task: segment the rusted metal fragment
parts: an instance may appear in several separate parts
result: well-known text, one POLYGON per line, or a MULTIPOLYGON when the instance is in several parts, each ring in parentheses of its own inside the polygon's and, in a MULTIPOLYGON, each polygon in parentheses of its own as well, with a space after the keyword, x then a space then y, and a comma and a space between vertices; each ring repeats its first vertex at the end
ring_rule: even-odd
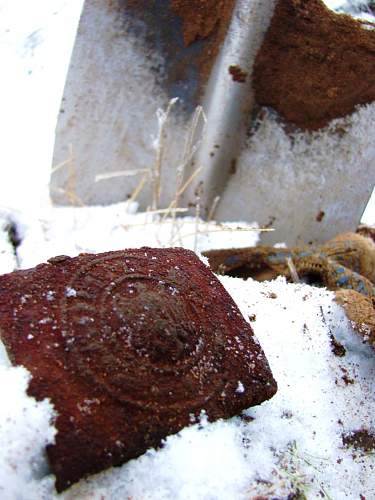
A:
POLYGON ((346 15, 336 14, 328 9, 321 0, 281 0, 277 4, 271 24, 255 63, 254 72, 254 84, 257 102, 261 105, 273 107, 288 122, 296 125, 302 129, 319 129, 333 119, 352 113, 357 105, 369 103, 375 100, 375 30, 368 29, 360 22, 346 15))
POLYGON ((325 287, 335 292, 335 299, 345 310, 347 316, 352 323, 353 328, 361 335, 365 342, 375 347, 375 244, 368 238, 356 233, 346 233, 337 236, 323 245, 314 248, 308 247, 278 248, 262 246, 238 249, 211 250, 203 253, 208 259, 212 270, 220 274, 225 274, 246 279, 250 278, 260 281, 272 280, 279 276, 285 276, 288 281, 301 281, 312 285, 325 287))
POLYGON ((354 329, 361 335, 364 340, 375 348, 375 297, 366 297, 356 291, 347 289, 347 290, 342 289, 335 292, 336 300, 345 310, 347 316, 350 320, 354 329))
POLYGON ((356 233, 346 233, 337 236, 323 245, 316 247, 277 248, 266 246, 261 246, 238 249, 212 250, 203 253, 209 260, 211 269, 215 272, 245 278, 252 278, 260 281, 271 280, 281 275, 292 281, 291 263, 301 280, 313 285, 324 286, 331 290, 349 289, 371 298, 375 298, 375 244, 370 240, 356 233))
POLYGON ((56 258, 31 270, 20 271, 0 277, 0 334, 13 364, 25 366, 33 375, 28 392, 37 399, 50 398, 58 413, 56 443, 47 449, 52 471, 56 476, 56 490, 62 491, 84 476, 123 463, 144 453, 148 448, 158 446, 165 437, 180 430, 205 410, 210 420, 230 417, 273 396, 277 388, 263 352, 234 302, 214 275, 192 252, 181 249, 155 249, 143 248, 95 255, 83 254, 76 258, 56 258))

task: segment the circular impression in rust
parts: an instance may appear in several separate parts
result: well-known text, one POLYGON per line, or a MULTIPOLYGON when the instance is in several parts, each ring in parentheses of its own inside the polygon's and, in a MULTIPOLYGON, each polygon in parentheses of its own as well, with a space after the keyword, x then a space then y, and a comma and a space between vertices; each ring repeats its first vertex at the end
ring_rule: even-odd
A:
POLYGON ((114 398, 124 402, 151 409, 181 410, 203 404, 223 390, 225 383, 220 376, 220 365, 224 355, 224 340, 220 328, 207 313, 209 305, 198 286, 191 286, 177 267, 165 273, 156 262, 153 266, 145 255, 143 264, 141 257, 112 255, 99 258, 80 268, 73 277, 61 304, 63 331, 68 364, 81 376, 101 386, 114 398), (138 269, 145 269, 144 273, 138 269))

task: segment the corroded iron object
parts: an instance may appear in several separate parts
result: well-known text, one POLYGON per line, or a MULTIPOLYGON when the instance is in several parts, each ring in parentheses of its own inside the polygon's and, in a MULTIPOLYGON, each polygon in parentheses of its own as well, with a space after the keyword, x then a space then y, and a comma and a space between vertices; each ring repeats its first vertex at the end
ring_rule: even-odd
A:
POLYGON ((52 471, 56 476, 56 490, 62 491, 84 476, 127 461, 144 453, 148 448, 158 446, 167 435, 177 432, 205 410, 210 420, 230 417, 273 396, 276 391, 276 385, 263 352, 234 302, 211 271, 192 252, 181 249, 156 249, 145 248, 94 255, 83 254, 76 258, 58 257, 31 270, 20 271, 0 277, 0 334, 13 364, 26 366, 33 375, 28 392, 39 400, 49 396, 58 413, 56 443, 47 449, 52 471))
POLYGON ((323 245, 316 247, 307 247, 279 248, 264 246, 236 249, 211 250, 203 253, 208 258, 211 269, 220 274, 226 274, 246 279, 251 278, 261 281, 271 280, 281 275, 292 281, 292 276, 289 261, 294 266, 298 276, 304 282, 318 286, 323 286, 331 290, 349 289, 371 298, 375 297, 375 245, 370 239, 354 233, 345 233, 337 236, 323 245))
POLYGON ((236 249, 211 250, 203 253, 208 259, 212 270, 220 274, 225 274, 246 279, 250 278, 260 281, 272 280, 279 276, 285 276, 288 281, 298 280, 312 285, 325 287, 335 292, 336 301, 344 307, 347 316, 351 321, 354 328, 363 337, 364 341, 375 347, 375 244, 370 238, 354 233, 344 233, 337 236, 319 247, 309 248, 294 247, 289 249, 264 246, 236 249))

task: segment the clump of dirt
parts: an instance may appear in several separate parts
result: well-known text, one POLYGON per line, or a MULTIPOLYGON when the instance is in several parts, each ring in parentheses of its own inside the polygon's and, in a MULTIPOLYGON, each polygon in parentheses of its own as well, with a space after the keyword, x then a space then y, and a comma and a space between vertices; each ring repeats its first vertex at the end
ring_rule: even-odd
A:
POLYGON ((366 29, 363 24, 347 15, 334 13, 327 8, 321 0, 279 0, 269 29, 255 61, 253 81, 258 104, 274 108, 287 122, 295 124, 301 129, 316 130, 328 124, 332 119, 352 113, 357 105, 368 103, 375 100, 375 30, 366 29))
POLYGON ((365 429, 362 429, 346 435, 343 435, 342 439, 345 446, 350 446, 357 450, 361 450, 365 452, 371 452, 375 451, 375 436, 365 429))
POLYGON ((171 0, 171 8, 177 15, 181 17, 183 24, 183 32, 184 42, 186 46, 200 39, 206 38, 221 27, 222 21, 226 24, 232 13, 234 2, 233 0, 171 0))
POLYGON ((235 4, 235 0, 171 0, 171 9, 182 19, 182 29, 184 45, 188 47, 197 41, 204 40, 205 44, 201 51, 197 61, 198 70, 200 75, 201 88, 207 82, 214 61, 226 36, 229 25, 235 4))
POLYGON ((320 210, 316 217, 316 221, 318 222, 322 222, 322 220, 323 220, 325 216, 325 212, 321 210, 321 212, 320 210))
POLYGON ((229 74, 232 76, 233 81, 240 83, 245 83, 247 79, 248 74, 246 71, 242 70, 242 68, 237 65, 230 65, 228 69, 229 74))
POLYGON ((344 357, 346 354, 346 350, 344 346, 339 342, 336 339, 331 333, 330 338, 331 349, 334 355, 338 357, 344 357))

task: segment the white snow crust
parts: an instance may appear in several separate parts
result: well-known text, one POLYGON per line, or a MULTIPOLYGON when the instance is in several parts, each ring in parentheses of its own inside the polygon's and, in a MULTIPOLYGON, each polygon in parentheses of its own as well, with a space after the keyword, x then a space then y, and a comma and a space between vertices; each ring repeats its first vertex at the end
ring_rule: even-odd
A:
POLYGON ((56 430, 53 426, 54 412, 51 404, 46 400, 37 403, 34 398, 26 396, 26 391, 30 378, 26 369, 22 367, 10 367, 0 344, 0 494, 1 500, 37 500, 51 498, 55 495, 52 493, 54 478, 48 474, 48 466, 45 453, 45 445, 53 443, 56 430))
POLYGON ((78 208, 72 207, 62 207, 58 208, 46 207, 42 212, 38 210, 26 212, 13 213, 12 217, 16 222, 21 241, 16 253, 20 268, 24 269, 32 267, 57 255, 75 256, 81 253, 101 252, 146 246, 155 247, 184 247, 200 252, 210 249, 254 246, 259 240, 259 224, 241 222, 221 224, 214 222, 205 222, 194 217, 174 218, 165 218, 163 214, 137 213, 137 204, 125 202, 103 207, 99 206, 78 208))

